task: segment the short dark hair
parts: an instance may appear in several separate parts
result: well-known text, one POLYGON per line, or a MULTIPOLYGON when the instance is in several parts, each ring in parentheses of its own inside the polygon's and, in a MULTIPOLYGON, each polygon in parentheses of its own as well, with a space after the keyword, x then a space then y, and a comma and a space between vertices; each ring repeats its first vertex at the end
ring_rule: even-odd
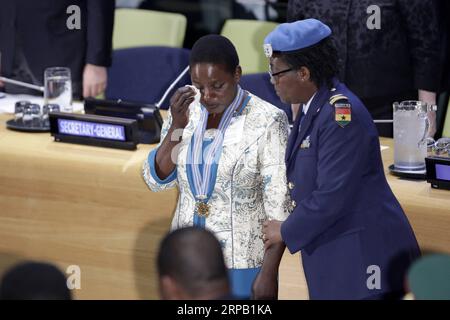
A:
POLYGON ((337 50, 331 37, 328 37, 311 47, 295 51, 289 52, 275 53, 274 55, 281 57, 290 67, 297 70, 305 66, 310 72, 311 76, 311 80, 317 86, 327 85, 330 89, 332 86, 332 79, 338 75, 338 63, 339 63, 337 50))
POLYGON ((204 289, 210 289, 212 285, 219 284, 228 283, 228 275, 224 260, 220 243, 212 233, 204 229, 196 227, 186 227, 174 231, 168 234, 161 242, 158 255, 157 264, 159 276, 169 276, 174 279, 185 290, 194 297, 202 295, 204 289))
POLYGON ((5 300, 71 300, 71 293, 67 286, 66 277, 57 267, 49 263, 33 262, 30 261, 18 264, 7 271, 3 276, 0 288, 0 299, 5 300))
POLYGON ((239 58, 235 47, 229 39, 220 35, 207 35, 198 39, 193 46, 190 54, 189 65, 191 67, 199 63, 211 63, 225 66, 226 71, 227 71, 234 75, 236 68, 239 64, 239 58))

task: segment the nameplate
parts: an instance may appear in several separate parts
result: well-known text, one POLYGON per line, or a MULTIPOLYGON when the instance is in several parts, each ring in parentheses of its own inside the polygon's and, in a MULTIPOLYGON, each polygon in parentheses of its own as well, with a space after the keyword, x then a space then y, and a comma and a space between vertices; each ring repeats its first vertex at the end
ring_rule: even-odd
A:
POLYGON ((433 156, 425 158, 426 164, 426 174, 427 182, 431 184, 432 188, 450 190, 450 157, 442 156, 444 157, 436 156, 433 156))
POLYGON ((137 121, 133 119, 81 114, 77 114, 57 112, 52 112, 49 116, 51 134, 57 142, 64 142, 115 148, 131 150, 135 149, 138 142, 138 128, 137 121))

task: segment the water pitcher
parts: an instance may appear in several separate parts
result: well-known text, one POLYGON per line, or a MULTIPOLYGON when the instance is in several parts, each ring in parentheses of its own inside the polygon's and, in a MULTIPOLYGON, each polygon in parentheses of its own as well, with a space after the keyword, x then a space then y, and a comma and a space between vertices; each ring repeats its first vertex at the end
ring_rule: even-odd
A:
POLYGON ((427 145, 426 138, 430 123, 428 117, 427 112, 434 111, 436 106, 429 105, 421 101, 404 101, 399 103, 397 102, 393 103, 394 149, 394 165, 397 170, 425 170, 425 158, 427 155, 427 145))

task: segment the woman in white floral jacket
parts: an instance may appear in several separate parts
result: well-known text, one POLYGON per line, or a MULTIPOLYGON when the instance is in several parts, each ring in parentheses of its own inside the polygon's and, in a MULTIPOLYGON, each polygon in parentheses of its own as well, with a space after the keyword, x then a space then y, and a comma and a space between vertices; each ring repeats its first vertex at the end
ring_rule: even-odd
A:
POLYGON ((217 35, 209 35, 199 39, 192 48, 190 59, 191 80, 194 86, 179 88, 172 98, 168 118, 163 125, 161 142, 157 148, 151 151, 143 167, 143 177, 152 191, 158 191, 178 186, 180 193, 172 225, 173 229, 193 225, 206 228, 212 231, 222 244, 225 260, 230 272, 232 291, 235 296, 259 298, 278 298, 278 269, 285 245, 278 244, 264 250, 262 223, 269 219, 283 220, 287 218, 289 205, 284 158, 288 132, 288 123, 285 113, 272 105, 245 91, 239 85, 241 70, 234 45, 227 38, 217 35))

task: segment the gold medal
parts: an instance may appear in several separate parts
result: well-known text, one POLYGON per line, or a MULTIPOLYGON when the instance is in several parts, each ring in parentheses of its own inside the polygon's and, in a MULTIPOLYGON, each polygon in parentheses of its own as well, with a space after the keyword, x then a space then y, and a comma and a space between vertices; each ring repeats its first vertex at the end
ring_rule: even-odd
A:
POLYGON ((196 207, 197 213, 200 217, 204 217, 204 218, 208 217, 210 212, 209 213, 210 208, 208 204, 204 202, 200 202, 200 201, 196 203, 196 207))

